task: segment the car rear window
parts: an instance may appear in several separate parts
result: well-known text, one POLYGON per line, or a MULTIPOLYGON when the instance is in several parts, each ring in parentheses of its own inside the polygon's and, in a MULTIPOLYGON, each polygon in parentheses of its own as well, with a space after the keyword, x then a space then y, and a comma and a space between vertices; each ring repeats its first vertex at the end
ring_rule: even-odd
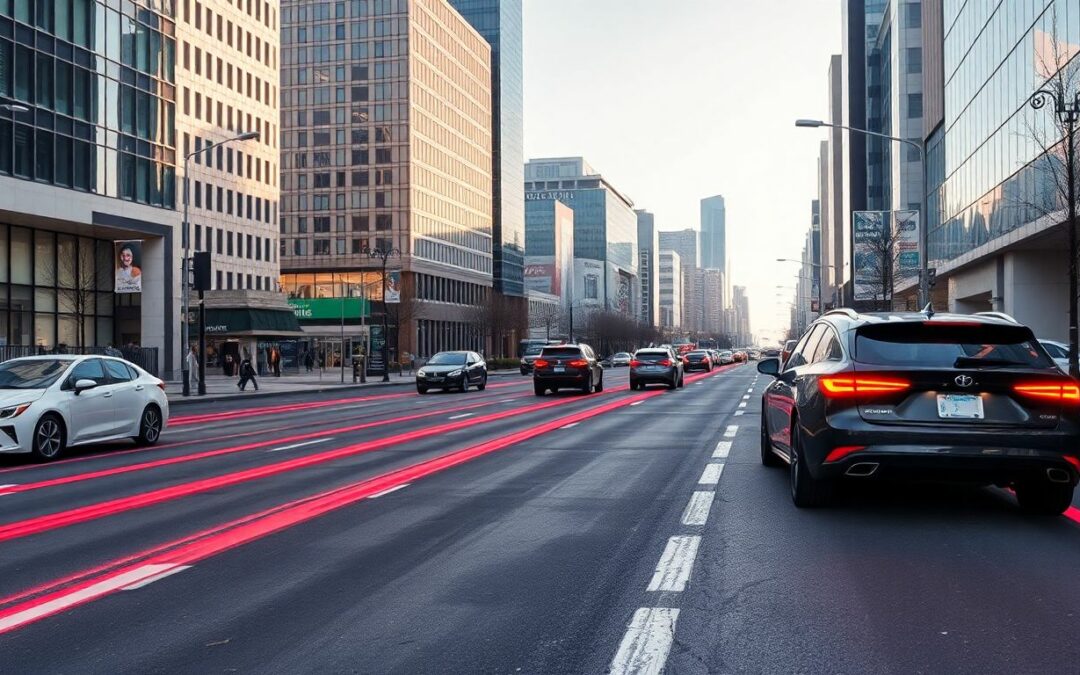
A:
POLYGON ((639 351, 635 354, 635 358, 640 361, 649 362, 656 362, 665 359, 670 359, 671 357, 669 353, 665 351, 658 350, 656 351, 639 351))
POLYGON ((1029 329, 1021 326, 1002 326, 981 324, 963 325, 934 325, 930 322, 879 324, 862 327, 857 330, 854 357, 857 363, 937 368, 970 367, 1009 367, 1050 368, 1054 365, 1038 345, 1029 329))
POLYGON ((694 356, 698 357, 707 355, 707 352, 703 351, 692 351, 687 354, 687 356, 694 356))
POLYGON ((574 347, 545 347, 542 352, 542 356, 549 357, 573 357, 580 356, 581 352, 580 348, 574 347))

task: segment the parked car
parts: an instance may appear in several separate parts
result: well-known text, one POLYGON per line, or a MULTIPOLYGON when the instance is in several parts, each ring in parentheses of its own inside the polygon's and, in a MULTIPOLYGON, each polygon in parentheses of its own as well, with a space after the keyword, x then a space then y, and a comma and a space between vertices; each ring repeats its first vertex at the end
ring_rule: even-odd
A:
POLYGON ((738 350, 733 353, 734 362, 739 363, 746 362, 747 358, 746 351, 738 350))
POLYGON ((630 365, 629 385, 631 390, 644 389, 648 384, 657 383, 666 384, 670 390, 684 385, 684 361, 669 348, 645 348, 636 351, 630 365))
POLYGON ((748 359, 756 361, 761 358, 761 354, 759 350, 749 350, 747 353, 748 359))
POLYGON ((684 367, 685 371, 699 370, 703 370, 707 372, 711 372, 713 365, 713 360, 707 351, 701 350, 689 352, 685 356, 684 367))
POLYGON ((535 361, 539 356, 543 346, 528 346, 520 360, 520 371, 523 376, 531 374, 533 369, 533 365, 535 361))
POLYGON ((762 352, 763 358, 779 358, 781 354, 781 350, 773 348, 769 348, 762 352))
POLYGON ((1069 373, 1068 354, 1069 348, 1068 344, 1051 340, 1039 339, 1039 343, 1047 352, 1059 368, 1065 373, 1069 373))
POLYGON ((130 438, 140 445, 156 444, 169 419, 169 407, 163 382, 139 367, 119 358, 99 356, 50 355, 19 358, 0 363, 0 453, 30 453, 39 461, 53 461, 68 447, 130 438))
POLYGON ((775 377, 762 398, 761 459, 766 466, 789 464, 792 500, 801 507, 827 503, 837 480, 914 476, 1012 487, 1021 507, 1030 512, 1058 514, 1069 508, 1080 471, 1080 384, 1061 373, 1027 327, 1013 321, 989 316, 921 313, 859 314, 849 310, 829 313, 817 320, 799 341, 785 365, 775 358, 759 362, 758 370, 775 377))
POLYGON ((719 362, 723 365, 734 363, 734 353, 729 350, 723 350, 719 352, 719 362))
POLYGON ((486 388, 488 375, 486 362, 479 354, 469 351, 446 351, 436 353, 416 373, 416 386, 419 394, 425 394, 432 389, 458 389, 465 393, 471 385, 482 391, 486 388))
POLYGON ((533 373, 534 393, 538 396, 543 396, 549 391, 556 392, 561 388, 572 388, 579 389, 586 394, 603 391, 603 369, 594 351, 589 345, 582 343, 543 347, 540 357, 535 360, 533 373))
POLYGON ((613 367, 624 367, 629 366, 632 358, 632 355, 626 352, 620 352, 610 356, 610 362, 613 367))

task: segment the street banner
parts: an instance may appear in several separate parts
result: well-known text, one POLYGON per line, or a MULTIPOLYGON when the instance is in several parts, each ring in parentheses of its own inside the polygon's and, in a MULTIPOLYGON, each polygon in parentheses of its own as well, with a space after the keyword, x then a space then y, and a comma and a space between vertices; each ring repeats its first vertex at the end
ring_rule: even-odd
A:
POLYGON ((121 294, 128 294, 141 293, 142 289, 141 264, 141 241, 137 240, 114 241, 114 293, 121 294))
POLYGON ((382 326, 378 325, 373 325, 369 328, 370 332, 370 352, 367 359, 367 375, 382 375, 386 368, 383 358, 383 350, 385 342, 382 326))
POLYGON ((401 286, 400 271, 396 270, 386 272, 386 286, 384 290, 384 302, 388 304, 400 304, 400 288, 401 286))
POLYGON ((894 277, 894 287, 903 287, 918 279, 920 267, 920 254, 919 250, 920 226, 918 211, 912 210, 893 211, 894 253, 893 258, 895 262, 894 277))
POLYGON ((877 211, 854 211, 853 216, 853 260, 854 296, 855 301, 880 300, 882 291, 879 253, 881 242, 885 235, 885 216, 887 212, 877 211))

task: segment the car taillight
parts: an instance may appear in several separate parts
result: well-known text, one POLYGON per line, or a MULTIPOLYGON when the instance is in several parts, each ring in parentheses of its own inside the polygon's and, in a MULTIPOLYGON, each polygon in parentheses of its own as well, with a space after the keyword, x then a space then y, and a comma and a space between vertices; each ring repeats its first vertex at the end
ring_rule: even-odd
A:
POLYGON ((158 388, 162 390, 163 392, 166 391, 166 385, 164 381, 158 380, 156 384, 158 388))
POLYGON ((549 365, 548 361, 541 359, 537 359, 533 361, 534 368, 545 368, 549 365))
POLYGON ((642 362, 636 359, 634 359, 630 361, 630 367, 635 368, 639 368, 642 364, 642 362))
POLYGON ((1033 398, 1048 400, 1055 400, 1061 403, 1080 404, 1080 385, 1065 382, 1046 382, 1042 383, 1027 383, 1014 386, 1014 392, 1033 398))
POLYGON ((672 365, 672 361, 669 359, 665 358, 657 362, 656 363, 661 366, 668 367, 672 365))
POLYGON ((839 375, 837 376, 827 376, 819 378, 819 386, 822 392, 828 397, 835 398, 898 393, 907 389, 911 386, 909 382, 903 379, 870 375, 839 375))
POLYGON ((588 361, 583 359, 576 359, 569 362, 568 365, 572 367, 579 368, 584 368, 588 366, 588 361))

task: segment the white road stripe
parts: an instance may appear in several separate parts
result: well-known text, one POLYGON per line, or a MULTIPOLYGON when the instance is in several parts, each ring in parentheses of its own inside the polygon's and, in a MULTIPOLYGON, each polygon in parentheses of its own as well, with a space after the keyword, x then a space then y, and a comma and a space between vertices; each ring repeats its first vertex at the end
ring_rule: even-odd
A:
POLYGON ((753 391, 753 387, 747 389, 747 393, 752 393, 753 391))
POLYGON ((636 401, 630 404, 630 406, 635 406, 643 404, 646 401, 642 400, 638 400, 640 401, 636 401))
POLYGON ((37 619, 66 609, 109 593, 147 578, 156 576, 162 572, 172 568, 175 564, 147 564, 63 595, 0 619, 0 632, 4 632, 31 622, 37 619))
POLYGON ((748 400, 750 398, 749 394, 742 396, 743 401, 744 400, 748 400))
POLYGON ((410 484, 406 483, 396 486, 392 487, 369 496, 367 499, 373 499, 381 497, 405 488, 410 484))
POLYGON ((641 608, 636 610, 617 652, 608 671, 613 675, 659 675, 663 670, 673 641, 679 609, 674 608, 641 608))
POLYGON ((578 425, 580 423, 578 422, 574 422, 563 426, 559 428, 562 429, 570 429, 578 425))
POLYGON ((699 484, 710 484, 714 485, 718 483, 723 470, 724 464, 720 463, 712 463, 707 464, 699 480, 699 484))
POLYGON ((738 404, 738 408, 742 409, 747 407, 747 403, 744 401, 743 401, 738 404))
POLYGON ((745 411, 743 410, 737 410, 734 414, 735 416, 739 416, 743 415, 745 411))
POLYGON ((476 413, 465 413, 457 415, 451 416, 447 419, 451 420, 454 420, 466 418, 474 415, 476 413))
POLYGON ((331 438, 325 438, 312 440, 279 447, 273 448, 266 452, 275 452, 288 450, 315 444, 322 443, 333 440, 332 436, 331 438))
POLYGON ((735 437, 738 430, 738 425, 728 425, 725 431, 724 436, 730 438, 735 437))
POLYGON ((684 591, 692 570, 700 543, 701 536, 674 536, 669 539, 651 580, 647 588, 648 592, 665 591, 680 592, 684 591))
POLYGON ((512 398, 509 399, 503 399, 498 402, 502 403, 506 403, 513 402, 516 400, 512 398))
POLYGON ((15 487, 19 484, 2 484, 4 485, 0 485, 0 489, 15 487))
POLYGON ((692 495, 682 515, 682 524, 688 526, 702 526, 706 524, 715 495, 714 491, 695 491, 692 495))
POLYGON ((727 458, 730 452, 733 443, 729 441, 719 441, 712 456, 714 458, 727 458))
POLYGON ((139 589, 164 578, 191 568, 191 565, 176 565, 172 568, 122 588, 123 591, 131 591, 139 589))

